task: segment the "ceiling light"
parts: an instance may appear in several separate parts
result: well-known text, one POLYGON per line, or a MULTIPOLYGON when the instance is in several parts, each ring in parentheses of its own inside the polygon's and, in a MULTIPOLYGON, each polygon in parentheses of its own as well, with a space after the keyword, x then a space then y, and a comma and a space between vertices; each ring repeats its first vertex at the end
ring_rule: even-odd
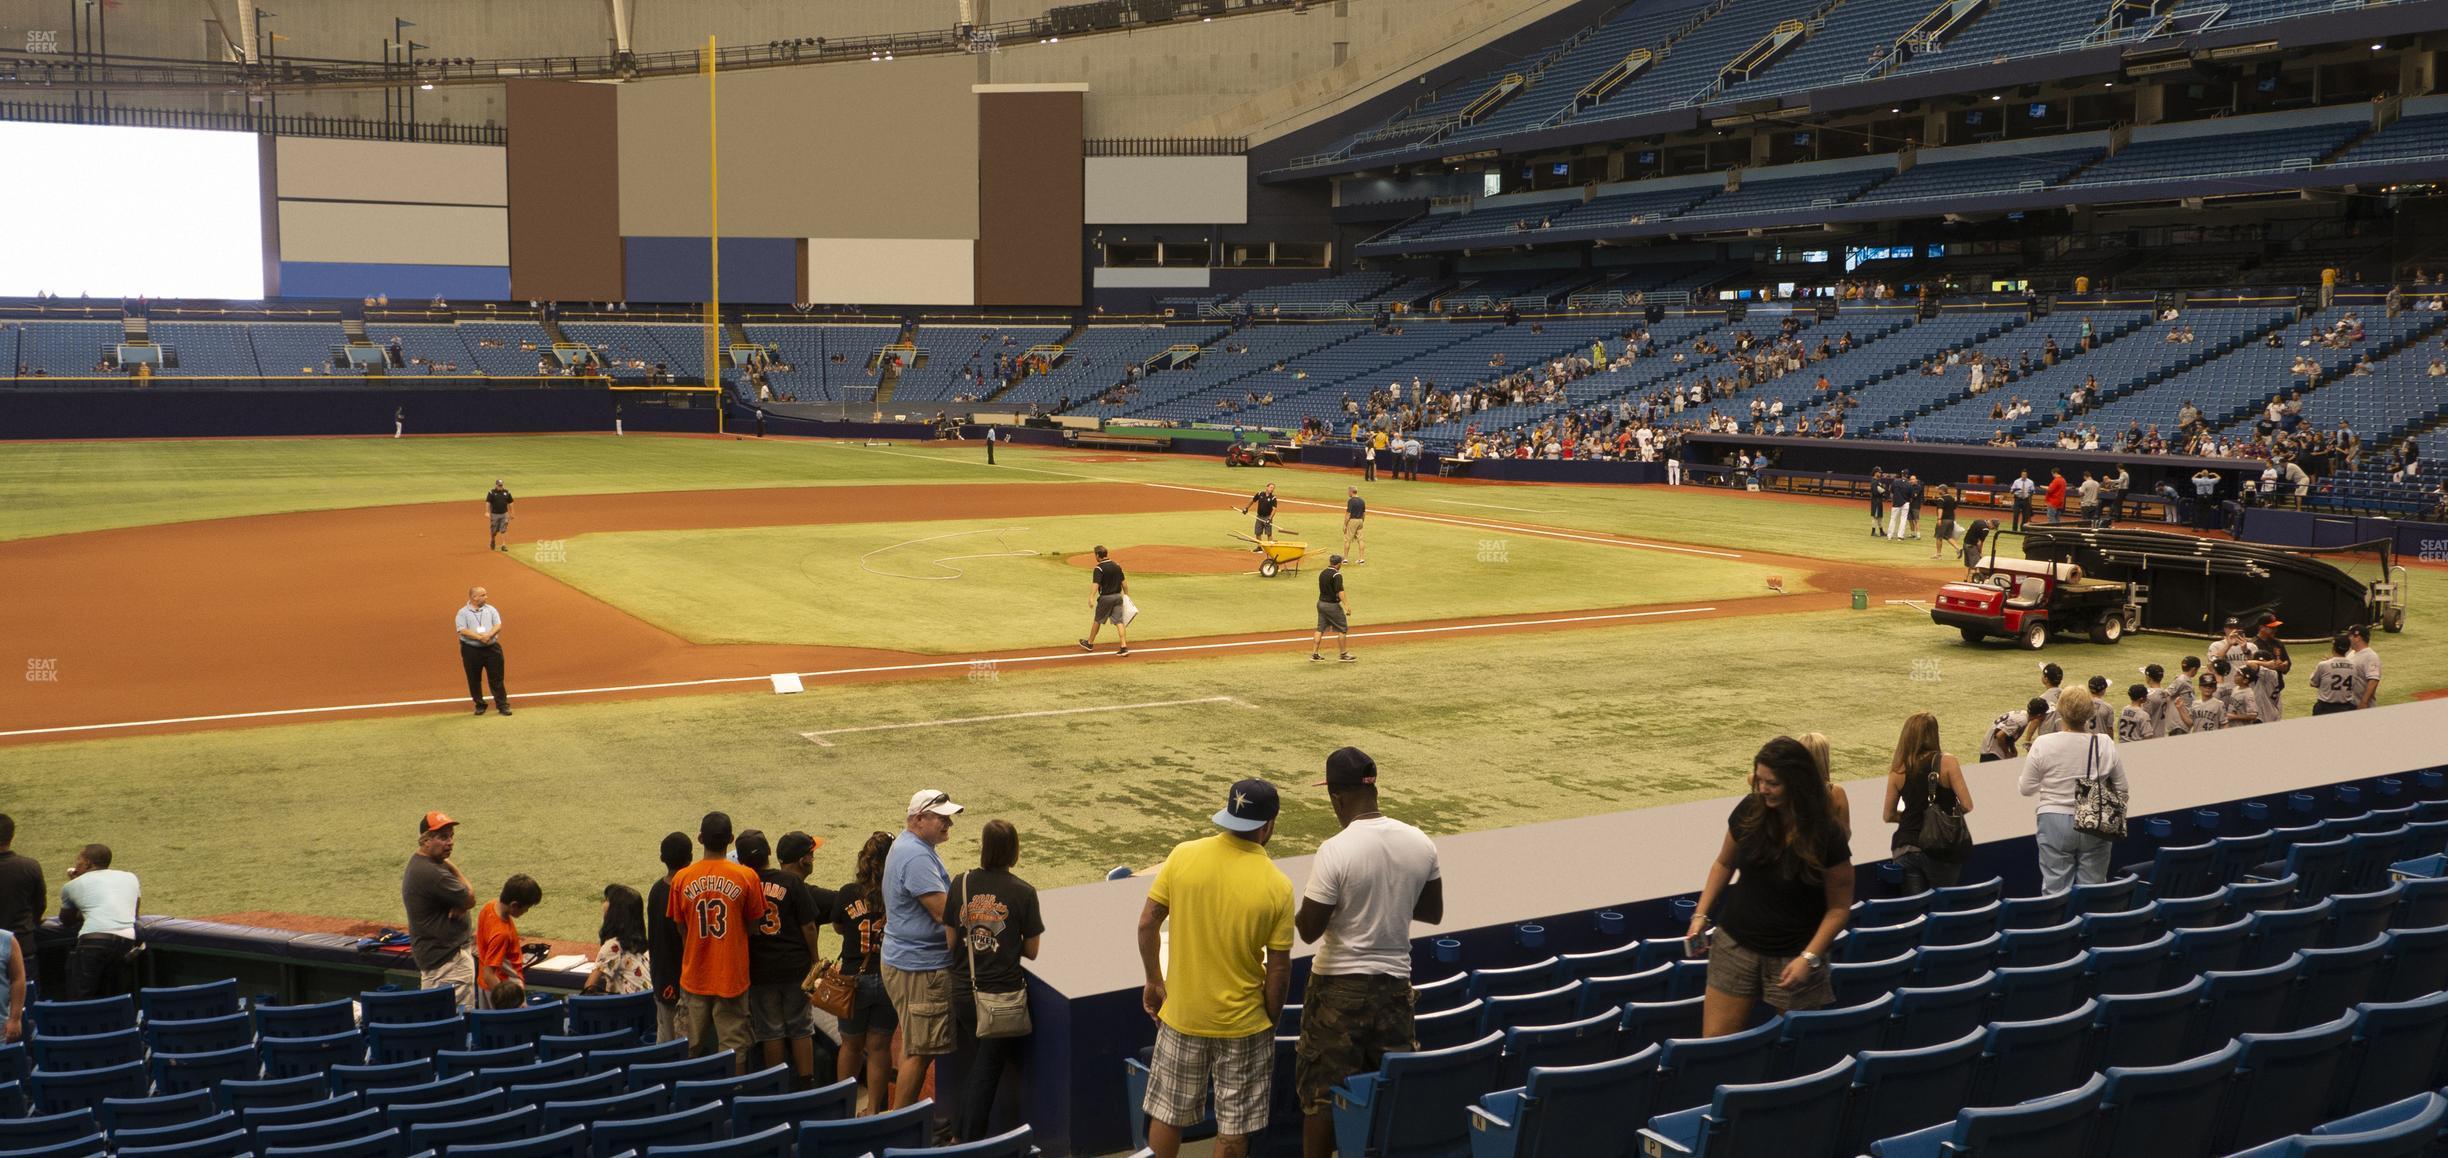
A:
POLYGON ((435 86, 431 82, 427 82, 420 85, 421 90, 426 91, 432 91, 435 86))
POLYGON ((1992 102, 2002 101, 2002 95, 1995 95, 1993 94, 1991 98, 1992 102))
POLYGON ((2375 42, 2370 47, 2372 51, 2382 51, 2385 46, 2383 42, 2375 42))
POLYGON ((2114 81, 2109 82, 2103 82, 2103 88, 2114 88, 2114 81))

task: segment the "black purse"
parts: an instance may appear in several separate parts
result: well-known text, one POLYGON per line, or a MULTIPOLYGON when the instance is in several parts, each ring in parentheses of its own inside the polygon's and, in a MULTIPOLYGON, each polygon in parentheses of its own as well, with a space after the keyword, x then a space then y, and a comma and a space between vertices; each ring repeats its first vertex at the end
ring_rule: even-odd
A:
POLYGON ((1933 755, 1925 777, 1926 797, 1920 828, 1914 843, 1926 855, 1941 861, 1961 860, 1970 850, 1972 843, 1966 822, 1960 813, 1946 809, 1939 801, 1939 759, 1933 755))

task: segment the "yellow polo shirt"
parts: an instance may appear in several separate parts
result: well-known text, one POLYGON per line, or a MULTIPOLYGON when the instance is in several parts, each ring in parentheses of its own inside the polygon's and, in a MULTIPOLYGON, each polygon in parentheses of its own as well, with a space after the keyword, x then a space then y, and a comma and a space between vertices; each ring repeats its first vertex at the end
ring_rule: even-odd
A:
POLYGON ((1162 1021, 1184 1035, 1206 1038, 1238 1038, 1273 1030, 1264 1002, 1265 950, 1290 951, 1293 943, 1294 913, 1292 884, 1262 846, 1225 832, 1176 845, 1150 886, 1149 898, 1169 909, 1168 995, 1160 1014, 1162 1021))

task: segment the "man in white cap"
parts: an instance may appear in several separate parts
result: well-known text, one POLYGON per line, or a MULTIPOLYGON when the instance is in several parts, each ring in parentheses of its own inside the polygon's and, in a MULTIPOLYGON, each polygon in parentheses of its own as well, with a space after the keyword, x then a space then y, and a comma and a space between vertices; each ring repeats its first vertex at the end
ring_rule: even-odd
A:
POLYGON ((923 1088, 933 1058, 954 1052, 955 1034, 949 1004, 949 968, 952 960, 942 918, 951 879, 935 848, 949 839, 953 818, 964 809, 945 792, 929 788, 915 793, 909 803, 904 831, 897 836, 886 859, 882 883, 886 915, 880 971, 888 999, 899 1019, 907 1063, 897 1072, 895 1105, 913 1105, 923 1088))

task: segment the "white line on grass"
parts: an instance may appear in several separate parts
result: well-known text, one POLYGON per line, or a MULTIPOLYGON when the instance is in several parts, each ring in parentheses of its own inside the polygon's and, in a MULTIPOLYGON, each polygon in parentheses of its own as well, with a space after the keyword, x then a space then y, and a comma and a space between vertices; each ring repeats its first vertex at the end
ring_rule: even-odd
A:
POLYGON ((808 731, 799 734, 820 746, 835 746, 825 737, 849 734, 940 726, 1138 710, 1206 704, 1225 703, 1246 707, 1255 706, 1232 696, 1212 696, 1202 698, 1023 712, 808 731))
POLYGON ((1431 499, 1427 501, 1444 505, 1451 505, 1513 511, 1524 513, 1552 513, 1541 509, 1524 508, 1494 504, 1474 503, 1457 500, 1441 499, 1431 499))
MULTIPOLYGON (((462 696, 244 712, 80 725, 57 726, 0 731, 0 738, 119 730, 176 725, 335 714, 468 703, 462 696)), ((1539 619, 1519 619, 1349 633, 1354 638, 1381 638, 1713 613, 1718 609, 1710 606, 1630 612, 1600 613, 1539 619)), ((772 674, 753 675, 521 693, 520 699, 557 698, 736 684, 767 684, 772 674)), ((797 673, 803 680, 972 667, 978 659, 958 659, 797 673)), ((1296 635, 1265 639, 1135 647, 1135 654, 1217 651, 1313 642, 1296 635)), ((1064 652, 992 659, 995 666, 1114 658, 1111 653, 1064 652)))

